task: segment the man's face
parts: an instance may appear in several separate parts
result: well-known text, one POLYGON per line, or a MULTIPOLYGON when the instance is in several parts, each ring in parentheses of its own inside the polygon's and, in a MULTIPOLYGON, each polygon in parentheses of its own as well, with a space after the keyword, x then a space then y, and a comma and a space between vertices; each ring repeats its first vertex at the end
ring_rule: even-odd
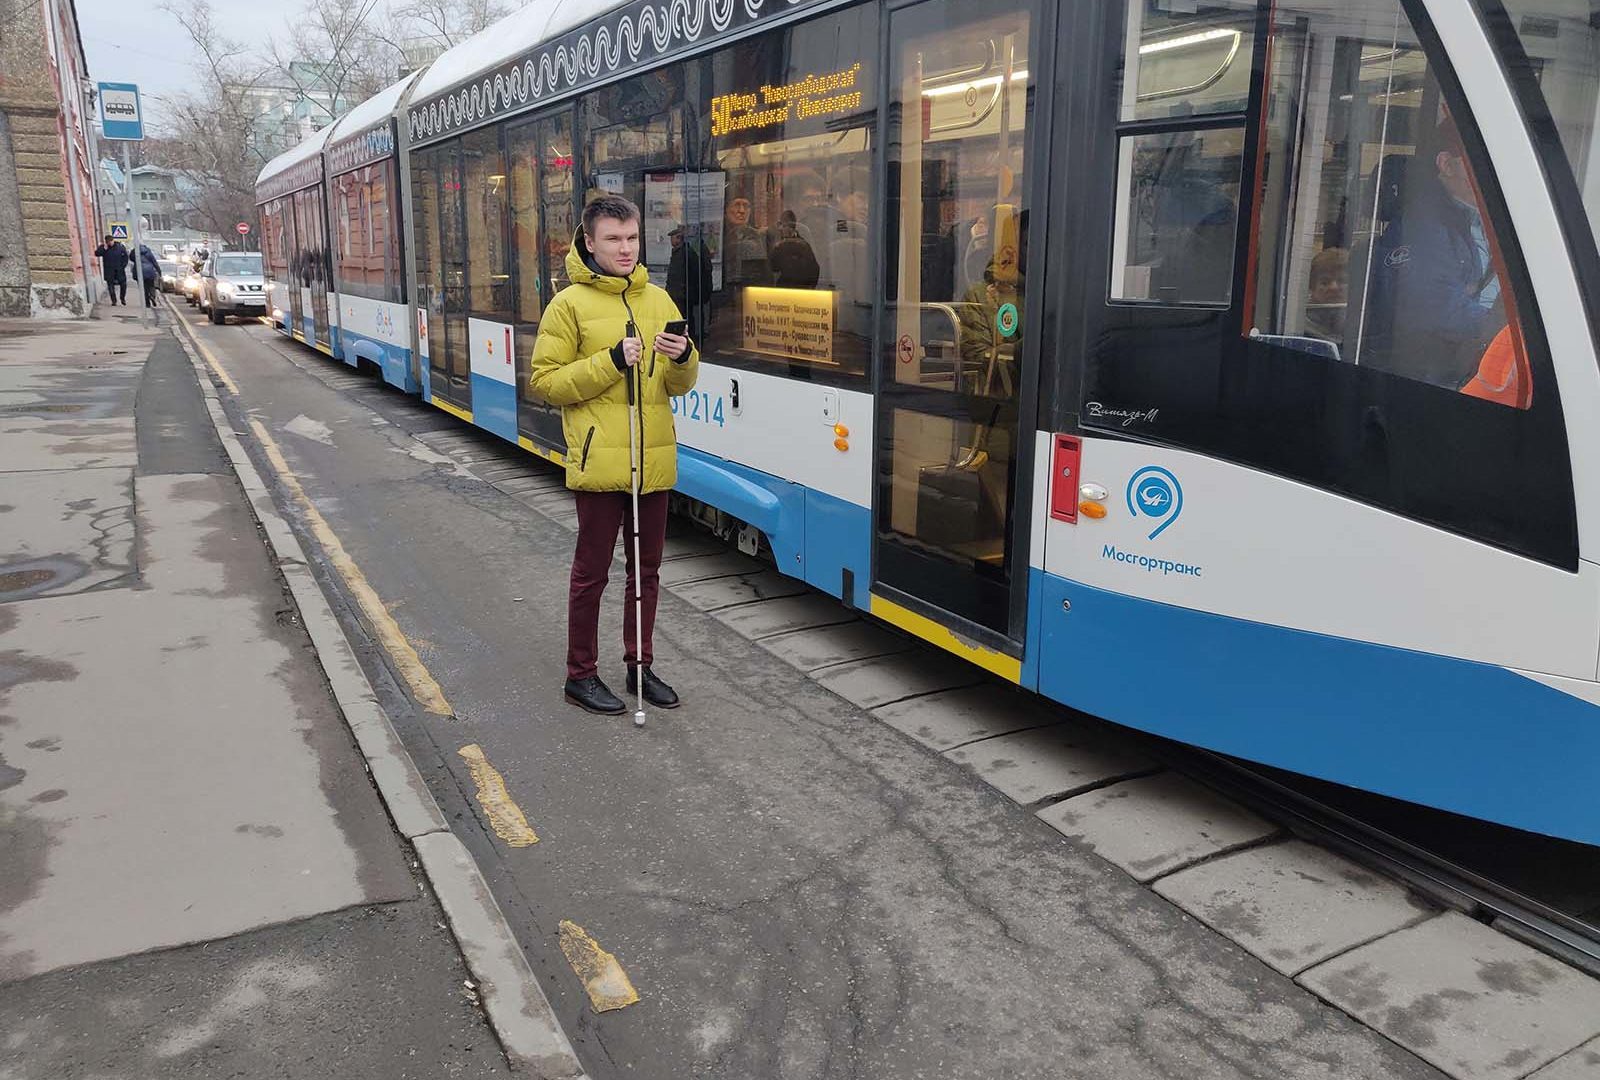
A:
POLYGON ((104 237, 104 243, 107 247, 113 242, 112 238, 109 234, 104 237))
POLYGON ((681 232, 673 232, 669 234, 669 239, 671 246, 675 249, 681 246, 683 241, 681 232))
POLYGON ((639 245, 639 223, 637 219, 625 221, 607 217, 600 217, 593 222, 593 232, 587 235, 586 240, 597 264, 604 272, 618 276, 627 276, 637 264, 639 245))
POLYGON ((750 211, 750 205, 748 201, 742 198, 735 198, 729 205, 727 213, 728 220, 736 226, 743 226, 748 222, 750 211))

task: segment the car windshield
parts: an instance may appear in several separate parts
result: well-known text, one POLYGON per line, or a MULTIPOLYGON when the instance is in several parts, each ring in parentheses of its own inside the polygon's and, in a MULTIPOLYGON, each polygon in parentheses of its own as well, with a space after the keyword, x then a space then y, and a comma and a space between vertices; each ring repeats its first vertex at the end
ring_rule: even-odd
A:
POLYGON ((262 272, 262 262, 260 254, 237 254, 217 256, 216 276, 259 276, 262 272))

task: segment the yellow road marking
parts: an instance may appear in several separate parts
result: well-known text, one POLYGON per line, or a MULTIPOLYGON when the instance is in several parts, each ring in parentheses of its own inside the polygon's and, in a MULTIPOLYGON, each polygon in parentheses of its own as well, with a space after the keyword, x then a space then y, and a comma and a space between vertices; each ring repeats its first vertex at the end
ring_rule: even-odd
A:
POLYGON ((422 707, 439 716, 453 716, 453 711, 443 692, 358 566, 345 550, 340 540, 308 497, 271 435, 259 420, 251 419, 250 425, 273 467, 300 507, 312 532, 350 591, 374 632, 422 707))
POLYGON ((466 761, 475 784, 478 801, 483 808, 495 833, 511 847, 527 847, 540 841, 528 823, 522 811, 509 794, 502 776, 489 762, 478 744, 470 744, 459 749, 458 754, 466 761))
POLYGON ((1014 683, 1021 682, 1021 660, 970 641, 940 623, 905 608, 876 594, 870 594, 871 614, 920 638, 946 650, 1014 683))
POLYGON ((590 998, 593 1010, 598 1013, 622 1008, 637 1002, 639 995, 625 972, 612 954, 605 952, 583 928, 568 920, 562 920, 559 925, 559 944, 574 971, 583 983, 590 998))
POLYGON ((172 301, 165 301, 178 323, 183 326, 188 336, 208 365, 232 395, 237 397, 240 393, 237 385, 217 358, 199 338, 187 321, 177 310, 172 301))

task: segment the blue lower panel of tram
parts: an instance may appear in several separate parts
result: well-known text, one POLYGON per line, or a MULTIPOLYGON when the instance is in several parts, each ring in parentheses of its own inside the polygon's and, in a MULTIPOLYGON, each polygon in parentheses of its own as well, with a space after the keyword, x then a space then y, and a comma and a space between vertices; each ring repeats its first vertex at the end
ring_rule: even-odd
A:
POLYGON ((869 607, 871 511, 846 501, 680 444, 678 450, 678 492, 717 508, 761 530, 771 546, 778 570, 843 600, 844 570, 850 570, 855 585, 849 601, 857 607, 869 607))
POLYGON ((518 437, 516 392, 513 384, 499 381, 474 373, 470 378, 472 419, 476 425, 515 444, 518 437))
POLYGON ((1279 768, 1478 818, 1600 845, 1600 811, 1593 797, 1593 762, 1600 759, 1600 729, 1594 706, 1505 668, 1198 612, 1090 587, 1035 570, 1040 613, 1038 690, 1047 696, 1144 731, 1279 768))
POLYGON ((386 382, 409 393, 418 393, 420 389, 411 374, 410 349, 361 335, 345 330, 340 333, 340 354, 344 362, 356 367, 362 360, 378 366, 386 382))

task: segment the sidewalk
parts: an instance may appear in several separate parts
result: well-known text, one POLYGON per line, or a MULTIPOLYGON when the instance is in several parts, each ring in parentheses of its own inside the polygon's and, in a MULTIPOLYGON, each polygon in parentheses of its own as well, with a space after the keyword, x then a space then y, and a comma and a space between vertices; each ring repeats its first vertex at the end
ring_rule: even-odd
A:
POLYGON ((140 327, 134 310, 102 309, 103 318, 71 324, 0 323, 0 1079, 197 1076, 429 1078, 507 1076, 505 1057, 481 1014, 455 942, 379 799, 220 444, 188 358, 169 329, 140 327))

